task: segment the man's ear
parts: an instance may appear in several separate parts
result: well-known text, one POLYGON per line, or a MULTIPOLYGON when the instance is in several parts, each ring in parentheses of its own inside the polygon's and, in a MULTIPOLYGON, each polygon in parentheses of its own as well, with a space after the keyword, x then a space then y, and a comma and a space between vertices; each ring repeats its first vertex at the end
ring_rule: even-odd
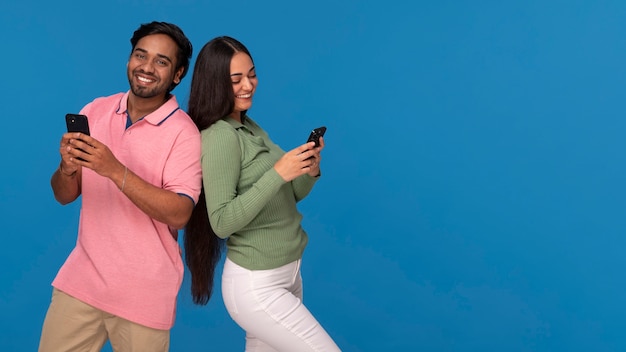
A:
POLYGON ((175 84, 179 84, 181 81, 181 77, 184 70, 184 69, 182 66, 176 73, 174 77, 173 81, 175 84))

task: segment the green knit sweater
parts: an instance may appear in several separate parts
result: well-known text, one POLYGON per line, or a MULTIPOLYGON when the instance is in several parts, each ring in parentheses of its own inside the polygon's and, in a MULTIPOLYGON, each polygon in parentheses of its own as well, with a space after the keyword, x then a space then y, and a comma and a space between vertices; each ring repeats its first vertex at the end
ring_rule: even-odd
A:
POLYGON ((307 235, 300 225, 302 217, 295 204, 309 193, 317 179, 306 174, 286 183, 273 167, 285 152, 271 141, 266 132, 247 116, 242 124, 231 118, 226 118, 215 123, 202 132, 202 159, 203 181, 209 218, 214 231, 221 238, 227 238, 227 257, 237 264, 251 270, 260 270, 276 268, 301 258, 308 239, 307 235))

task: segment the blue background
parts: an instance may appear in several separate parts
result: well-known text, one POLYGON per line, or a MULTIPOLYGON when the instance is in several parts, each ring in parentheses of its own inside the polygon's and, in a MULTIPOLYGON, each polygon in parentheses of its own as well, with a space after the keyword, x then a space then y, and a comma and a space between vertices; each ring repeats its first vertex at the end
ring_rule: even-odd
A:
MULTIPOLYGON (((161 19, 179 24, 194 43, 194 60, 201 47, 213 37, 226 34, 240 39, 252 51, 260 81, 251 114, 285 150, 302 144, 313 127, 327 125, 322 180, 300 207, 311 242, 304 256, 305 303, 345 351, 626 351, 625 255, 626 210, 624 121, 626 36, 626 1, 328 1, 175 1, 39 2, 27 0, 0 4, 3 122, 1 187, 2 231, 0 290, 0 345, 3 351, 35 351, 51 292, 50 283, 75 243, 79 202, 64 207, 55 202, 48 181, 59 162, 58 145, 65 128, 63 114, 77 111, 93 98, 127 90, 125 67, 130 50, 129 38, 140 23, 161 19)), ((208 306, 194 306, 191 301, 187 275, 179 297, 177 321, 172 331, 172 351, 243 351, 243 332, 231 321, 223 306, 219 287, 208 306)), ((188 75, 174 92, 186 108, 190 79, 188 75)))

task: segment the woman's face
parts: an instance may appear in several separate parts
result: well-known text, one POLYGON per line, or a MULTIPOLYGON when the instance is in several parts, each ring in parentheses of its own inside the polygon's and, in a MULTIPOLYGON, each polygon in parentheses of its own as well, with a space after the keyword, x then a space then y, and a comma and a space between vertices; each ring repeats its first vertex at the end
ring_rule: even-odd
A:
POLYGON ((249 55, 243 52, 238 52, 231 58, 230 75, 235 98, 234 107, 231 117, 239 121, 240 121, 241 112, 250 109, 252 104, 252 100, 258 81, 253 63, 249 55))

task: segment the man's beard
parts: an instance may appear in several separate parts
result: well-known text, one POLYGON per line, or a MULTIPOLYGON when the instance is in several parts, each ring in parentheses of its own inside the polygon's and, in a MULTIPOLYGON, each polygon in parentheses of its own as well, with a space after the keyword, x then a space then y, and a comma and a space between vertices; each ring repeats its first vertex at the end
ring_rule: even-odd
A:
POLYGON ((133 85, 132 82, 129 82, 132 93, 136 96, 143 98, 152 98, 161 94, 165 92, 165 90, 159 89, 162 87, 155 87, 151 89, 144 87, 133 85))
MULTIPOLYGON (((136 96, 142 98, 152 98, 163 94, 167 96, 169 90, 169 86, 163 86, 159 85, 149 88, 142 86, 134 82, 135 72, 129 72, 128 79, 130 88, 132 93, 136 96)), ((137 70, 138 73, 147 74, 141 70, 137 70)))

